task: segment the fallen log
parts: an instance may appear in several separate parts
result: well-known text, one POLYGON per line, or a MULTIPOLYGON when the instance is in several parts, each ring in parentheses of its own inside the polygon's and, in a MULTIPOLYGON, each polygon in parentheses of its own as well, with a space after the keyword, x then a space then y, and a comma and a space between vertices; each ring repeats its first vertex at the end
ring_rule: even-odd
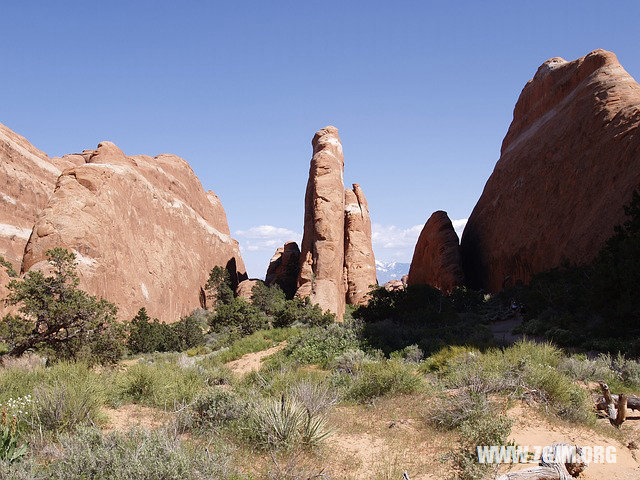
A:
POLYGON ((497 480, 573 480, 573 478, 578 476, 586 469, 587 465, 582 458, 582 450, 577 446, 572 447, 566 444, 554 444, 550 447, 555 451, 565 451, 568 449, 575 449, 576 453, 576 457, 569 460, 575 460, 575 462, 562 463, 555 461, 546 462, 543 457, 540 461, 540 465, 529 469, 516 472, 511 472, 500 476, 497 480))

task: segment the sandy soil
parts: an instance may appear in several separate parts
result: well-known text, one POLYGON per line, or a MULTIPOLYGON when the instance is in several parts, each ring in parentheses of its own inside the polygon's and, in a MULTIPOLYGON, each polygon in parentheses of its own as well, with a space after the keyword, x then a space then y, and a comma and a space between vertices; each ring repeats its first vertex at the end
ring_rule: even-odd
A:
POLYGON ((286 345, 286 341, 276 346, 263 351, 243 355, 241 358, 227 363, 225 366, 235 373, 241 376, 254 371, 258 371, 260 368, 263 360, 267 357, 274 354, 283 349, 286 345))
MULTIPOLYGON (((590 446, 599 445, 616 447, 616 464, 591 463, 579 478, 586 480, 631 480, 640 478, 640 464, 635 458, 635 451, 630 449, 623 443, 613 438, 582 427, 560 423, 553 423, 530 407, 519 405, 509 410, 508 415, 515 421, 509 438, 519 445, 533 446, 537 445, 544 446, 559 442, 581 446, 590 446)), ((523 470, 531 467, 531 465, 516 465, 511 471, 523 470)), ((601 425, 604 432, 608 428, 612 428, 606 419, 601 425)), ((614 430, 611 436, 615 436, 614 430)), ((508 470, 503 469, 502 473, 508 470)))
POLYGON ((164 424, 168 419, 168 415, 166 412, 156 409, 139 405, 131 404, 124 405, 116 409, 107 408, 103 409, 103 413, 107 416, 108 422, 102 430, 106 432, 115 431, 126 431, 136 427, 148 429, 158 428, 164 424))

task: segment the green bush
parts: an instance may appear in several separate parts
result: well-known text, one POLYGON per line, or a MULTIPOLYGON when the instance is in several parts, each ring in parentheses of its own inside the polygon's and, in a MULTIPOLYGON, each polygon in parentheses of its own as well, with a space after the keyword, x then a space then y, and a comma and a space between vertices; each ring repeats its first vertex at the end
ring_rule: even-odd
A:
POLYGON ((347 399, 359 402, 366 402, 378 397, 386 395, 393 395, 414 393, 420 390, 424 385, 424 381, 412 366, 401 361, 392 359, 379 362, 364 363, 355 375, 346 395, 347 399))
POLYGON ((53 432, 70 431, 80 425, 93 424, 99 423, 101 419, 101 409, 106 402, 108 394, 105 383, 106 377, 101 377, 83 364, 77 363, 72 364, 64 363, 59 363, 43 372, 36 377, 36 383, 33 390, 31 410, 28 421, 32 429, 39 431, 49 431, 53 432))
POLYGON ((274 326, 280 327, 284 327, 298 324, 302 325, 317 326, 327 326, 331 324, 335 321, 335 315, 327 311, 323 313, 322 309, 317 305, 310 303, 308 298, 302 299, 296 297, 283 303, 281 307, 274 314, 274 326))
POLYGON ((236 393, 218 388, 209 388, 197 396, 187 409, 183 410, 180 421, 182 431, 193 430, 205 431, 216 430, 229 426, 230 424, 240 419, 248 419, 249 403, 236 393))
POLYGON ((356 329, 340 324, 332 324, 326 327, 312 327, 301 331, 301 333, 298 337, 291 340, 284 351, 284 355, 302 364, 317 364, 323 366, 328 366, 334 358, 349 350, 359 349, 360 343, 356 329))
POLYGON ((227 303, 217 305, 215 312, 209 319, 209 324, 213 332, 228 331, 233 332, 237 337, 249 335, 261 329, 269 327, 269 318, 263 312, 253 305, 242 298, 236 298, 227 303))
POLYGON ((8 345, 8 355, 19 356, 29 351, 44 351, 53 359, 76 359, 82 356, 89 362, 106 364, 116 362, 122 354, 121 345, 124 341, 123 331, 115 325, 117 309, 111 302, 90 295, 78 288, 79 280, 76 270, 76 255, 62 248, 55 248, 46 252, 47 258, 54 274, 49 277, 38 271, 30 271, 21 279, 13 279, 8 286, 9 293, 6 299, 7 305, 18 306, 18 314, 5 316, 0 323, 0 340, 8 345))
POLYGON ((200 322, 195 314, 181 318, 178 322, 171 324, 160 323, 157 319, 150 320, 145 308, 141 308, 128 325, 129 334, 127 344, 129 350, 133 353, 145 353, 179 351, 183 351, 203 345, 205 341, 204 333, 200 322))
POLYGON ((117 381, 119 396, 122 400, 168 409, 172 409, 190 402, 207 386, 208 375, 206 370, 193 367, 182 368, 177 364, 170 362, 157 362, 155 363, 139 363, 132 366, 118 376, 117 381))
POLYGON ((81 429, 76 432, 60 438, 56 456, 43 464, 34 463, 30 465, 31 477, 23 476, 35 480, 87 480, 148 480, 152 479, 175 480, 201 480, 205 478, 228 480, 243 478, 234 470, 229 456, 212 448, 189 448, 175 436, 163 430, 145 431, 134 430, 124 434, 117 433, 103 434, 97 429, 81 429))

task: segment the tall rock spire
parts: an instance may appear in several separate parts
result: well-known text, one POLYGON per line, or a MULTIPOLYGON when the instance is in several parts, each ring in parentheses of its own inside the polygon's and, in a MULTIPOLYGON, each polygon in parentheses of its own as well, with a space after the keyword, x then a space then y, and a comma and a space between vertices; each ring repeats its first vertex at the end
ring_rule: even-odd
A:
POLYGON ((312 142, 313 152, 305 198, 305 210, 304 229, 301 252, 301 267, 297 284, 297 295, 310 298, 311 302, 317 304, 324 310, 330 310, 341 322, 345 309, 345 289, 343 272, 344 262, 344 216, 345 206, 343 176, 344 168, 343 152, 337 128, 329 126, 317 131, 312 142))
POLYGON ((365 304, 371 286, 377 283, 376 276, 375 259, 372 246, 371 223, 367 201, 365 196, 359 184, 353 184, 353 189, 345 189, 345 252, 344 271, 346 286, 346 303, 356 305, 365 304))

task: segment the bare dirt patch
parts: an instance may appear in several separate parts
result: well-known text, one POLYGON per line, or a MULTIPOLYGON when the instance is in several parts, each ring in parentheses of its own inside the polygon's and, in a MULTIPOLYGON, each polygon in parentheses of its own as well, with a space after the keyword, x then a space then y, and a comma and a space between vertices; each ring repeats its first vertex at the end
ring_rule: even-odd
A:
POLYGON ((106 432, 117 431, 127 431, 133 428, 139 428, 152 429, 160 427, 166 423, 169 417, 168 413, 158 409, 132 404, 127 404, 114 409, 110 408, 105 408, 103 412, 107 418, 107 423, 102 430, 106 432))

